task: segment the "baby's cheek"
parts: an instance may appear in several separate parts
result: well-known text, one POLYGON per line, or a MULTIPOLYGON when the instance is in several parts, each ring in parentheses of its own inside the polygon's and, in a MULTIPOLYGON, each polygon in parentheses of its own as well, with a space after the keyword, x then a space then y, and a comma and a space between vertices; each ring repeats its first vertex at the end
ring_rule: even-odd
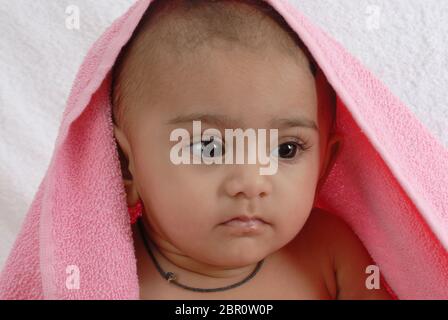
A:
POLYGON ((285 193, 278 202, 279 204, 275 221, 277 228, 277 236, 280 241, 286 242, 285 244, 293 239, 301 230, 305 224, 311 212, 313 204, 314 194, 305 188, 302 190, 298 190, 301 188, 296 188, 293 193, 290 189, 289 193, 285 193))
POLYGON ((283 246, 293 240, 300 232, 303 227, 304 226, 309 215, 305 212, 297 211, 289 212, 282 220, 277 222, 276 227, 276 231, 275 236, 277 241, 283 246))
POLYGON ((181 178, 177 183, 169 184, 161 183, 155 194, 149 195, 153 200, 154 206, 157 216, 162 219, 165 226, 170 228, 177 229, 179 233, 187 233, 191 230, 209 224, 214 214, 213 204, 215 200, 210 198, 199 186, 194 187, 183 183, 181 178))

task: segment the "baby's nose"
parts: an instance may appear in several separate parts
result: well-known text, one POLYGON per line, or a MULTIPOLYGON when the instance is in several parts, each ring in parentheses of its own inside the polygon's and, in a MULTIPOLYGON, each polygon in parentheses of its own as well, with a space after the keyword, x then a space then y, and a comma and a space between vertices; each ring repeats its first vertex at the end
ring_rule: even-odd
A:
POLYGON ((232 164, 230 170, 232 171, 225 183, 225 190, 228 195, 232 197, 244 197, 249 199, 257 197, 264 198, 271 194, 272 190, 272 185, 269 176, 260 174, 260 165, 256 164, 232 164))

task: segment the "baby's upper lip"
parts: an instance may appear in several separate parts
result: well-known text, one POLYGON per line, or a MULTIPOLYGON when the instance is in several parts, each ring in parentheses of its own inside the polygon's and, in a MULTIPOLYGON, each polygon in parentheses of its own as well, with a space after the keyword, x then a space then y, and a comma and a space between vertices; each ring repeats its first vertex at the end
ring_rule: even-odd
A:
POLYGON ((269 223, 257 215, 249 215, 243 214, 245 215, 237 215, 230 218, 222 222, 221 224, 223 224, 232 220, 237 219, 244 221, 255 220, 257 219, 260 220, 265 223, 269 223))

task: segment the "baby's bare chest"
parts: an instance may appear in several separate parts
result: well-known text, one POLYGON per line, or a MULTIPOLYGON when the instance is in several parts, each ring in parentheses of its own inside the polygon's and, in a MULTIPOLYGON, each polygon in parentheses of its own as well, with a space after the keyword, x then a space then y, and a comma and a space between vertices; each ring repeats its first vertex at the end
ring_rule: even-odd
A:
POLYGON ((141 283, 140 298, 153 300, 168 299, 193 300, 202 299, 206 300, 211 299, 220 299, 224 300, 233 299, 252 299, 256 300, 269 299, 277 300, 278 299, 292 300, 311 299, 332 299, 332 295, 327 288, 324 274, 322 272, 323 268, 319 265, 320 261, 299 253, 289 252, 284 248, 266 259, 261 269, 254 277, 238 287, 223 291, 203 293, 185 290, 167 282, 160 275, 154 273, 151 277, 151 284, 145 283, 141 283))

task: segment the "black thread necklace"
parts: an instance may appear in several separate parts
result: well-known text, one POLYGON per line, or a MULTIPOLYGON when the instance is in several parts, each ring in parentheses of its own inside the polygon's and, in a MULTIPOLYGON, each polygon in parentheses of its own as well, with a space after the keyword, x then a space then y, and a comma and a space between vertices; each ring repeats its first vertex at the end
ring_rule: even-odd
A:
POLYGON ((223 291, 231 289, 240 286, 252 278, 257 274, 261 267, 264 261, 264 259, 258 262, 254 270, 247 277, 240 281, 231 285, 215 288, 198 288, 187 286, 182 284, 177 281, 176 276, 173 272, 165 272, 161 267, 157 261, 148 244, 145 236, 146 232, 141 219, 138 219, 138 224, 141 235, 144 245, 154 264, 161 276, 168 281, 168 282, 187 290, 199 292, 212 292, 223 291))

